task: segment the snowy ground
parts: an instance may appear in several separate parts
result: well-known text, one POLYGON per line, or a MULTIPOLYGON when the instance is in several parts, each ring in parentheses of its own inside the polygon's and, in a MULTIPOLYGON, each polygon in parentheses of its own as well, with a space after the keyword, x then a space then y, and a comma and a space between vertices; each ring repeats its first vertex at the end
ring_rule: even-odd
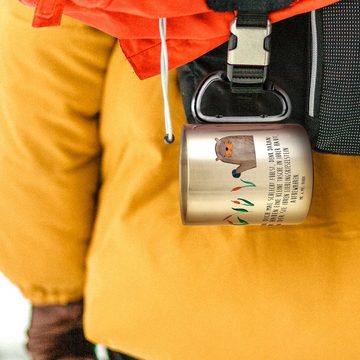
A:
POLYGON ((26 330, 29 320, 30 304, 24 299, 16 287, 14 286, 0 273, 0 360, 28 360, 25 349, 26 335, 26 330))

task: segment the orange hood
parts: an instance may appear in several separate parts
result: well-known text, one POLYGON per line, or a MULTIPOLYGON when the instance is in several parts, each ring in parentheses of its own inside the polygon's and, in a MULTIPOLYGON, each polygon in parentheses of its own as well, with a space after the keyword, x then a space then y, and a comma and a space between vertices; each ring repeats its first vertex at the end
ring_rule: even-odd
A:
MULTIPOLYGON (((36 6, 33 26, 37 27, 59 25, 63 13, 118 38, 122 49, 138 76, 143 79, 158 74, 160 70, 160 39, 158 25, 158 17, 167 17, 167 42, 169 57, 169 67, 174 68, 182 65, 213 49, 228 40, 230 23, 234 17, 233 13, 215 13, 207 7, 205 0, 188 0, 179 2, 166 0, 155 2, 143 0, 21 0, 24 4, 36 6)), ((273 23, 290 17, 332 4, 340 0, 295 0, 293 4, 288 8, 276 11, 270 14, 270 19, 273 23)))

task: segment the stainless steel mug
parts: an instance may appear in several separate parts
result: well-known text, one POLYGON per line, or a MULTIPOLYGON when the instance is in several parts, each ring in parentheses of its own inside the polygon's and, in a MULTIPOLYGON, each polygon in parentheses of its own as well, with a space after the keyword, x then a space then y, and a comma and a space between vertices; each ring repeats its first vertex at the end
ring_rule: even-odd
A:
POLYGON ((302 126, 291 124, 200 124, 198 125, 184 125, 182 133, 180 160, 180 200, 183 223, 189 225, 267 225, 298 224, 304 221, 310 208, 313 185, 313 168, 311 147, 306 132, 302 126))

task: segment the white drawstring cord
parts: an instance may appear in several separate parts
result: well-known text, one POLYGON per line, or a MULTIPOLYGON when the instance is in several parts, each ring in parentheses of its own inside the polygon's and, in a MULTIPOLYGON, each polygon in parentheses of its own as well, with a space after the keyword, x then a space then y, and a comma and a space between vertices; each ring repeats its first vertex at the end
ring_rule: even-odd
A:
POLYGON ((168 94, 168 57, 166 41, 166 18, 159 18, 159 29, 161 41, 161 78, 163 98, 164 108, 164 117, 166 134, 164 138, 165 143, 170 144, 174 142, 175 138, 172 129, 172 122, 168 94))

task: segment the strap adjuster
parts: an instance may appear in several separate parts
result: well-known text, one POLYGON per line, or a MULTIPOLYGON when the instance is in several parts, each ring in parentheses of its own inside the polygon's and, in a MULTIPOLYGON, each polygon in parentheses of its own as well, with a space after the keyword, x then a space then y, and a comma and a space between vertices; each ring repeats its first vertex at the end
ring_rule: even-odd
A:
POLYGON ((65 6, 65 0, 37 0, 36 3, 35 11, 32 26, 37 27, 56 26, 60 25, 62 16, 65 6))
POLYGON ((227 62, 227 76, 231 84, 232 91, 238 93, 249 93, 258 92, 262 89, 267 77, 267 70, 270 60, 270 45, 271 23, 267 19, 266 26, 239 25, 236 17, 230 27, 230 35, 227 62))

